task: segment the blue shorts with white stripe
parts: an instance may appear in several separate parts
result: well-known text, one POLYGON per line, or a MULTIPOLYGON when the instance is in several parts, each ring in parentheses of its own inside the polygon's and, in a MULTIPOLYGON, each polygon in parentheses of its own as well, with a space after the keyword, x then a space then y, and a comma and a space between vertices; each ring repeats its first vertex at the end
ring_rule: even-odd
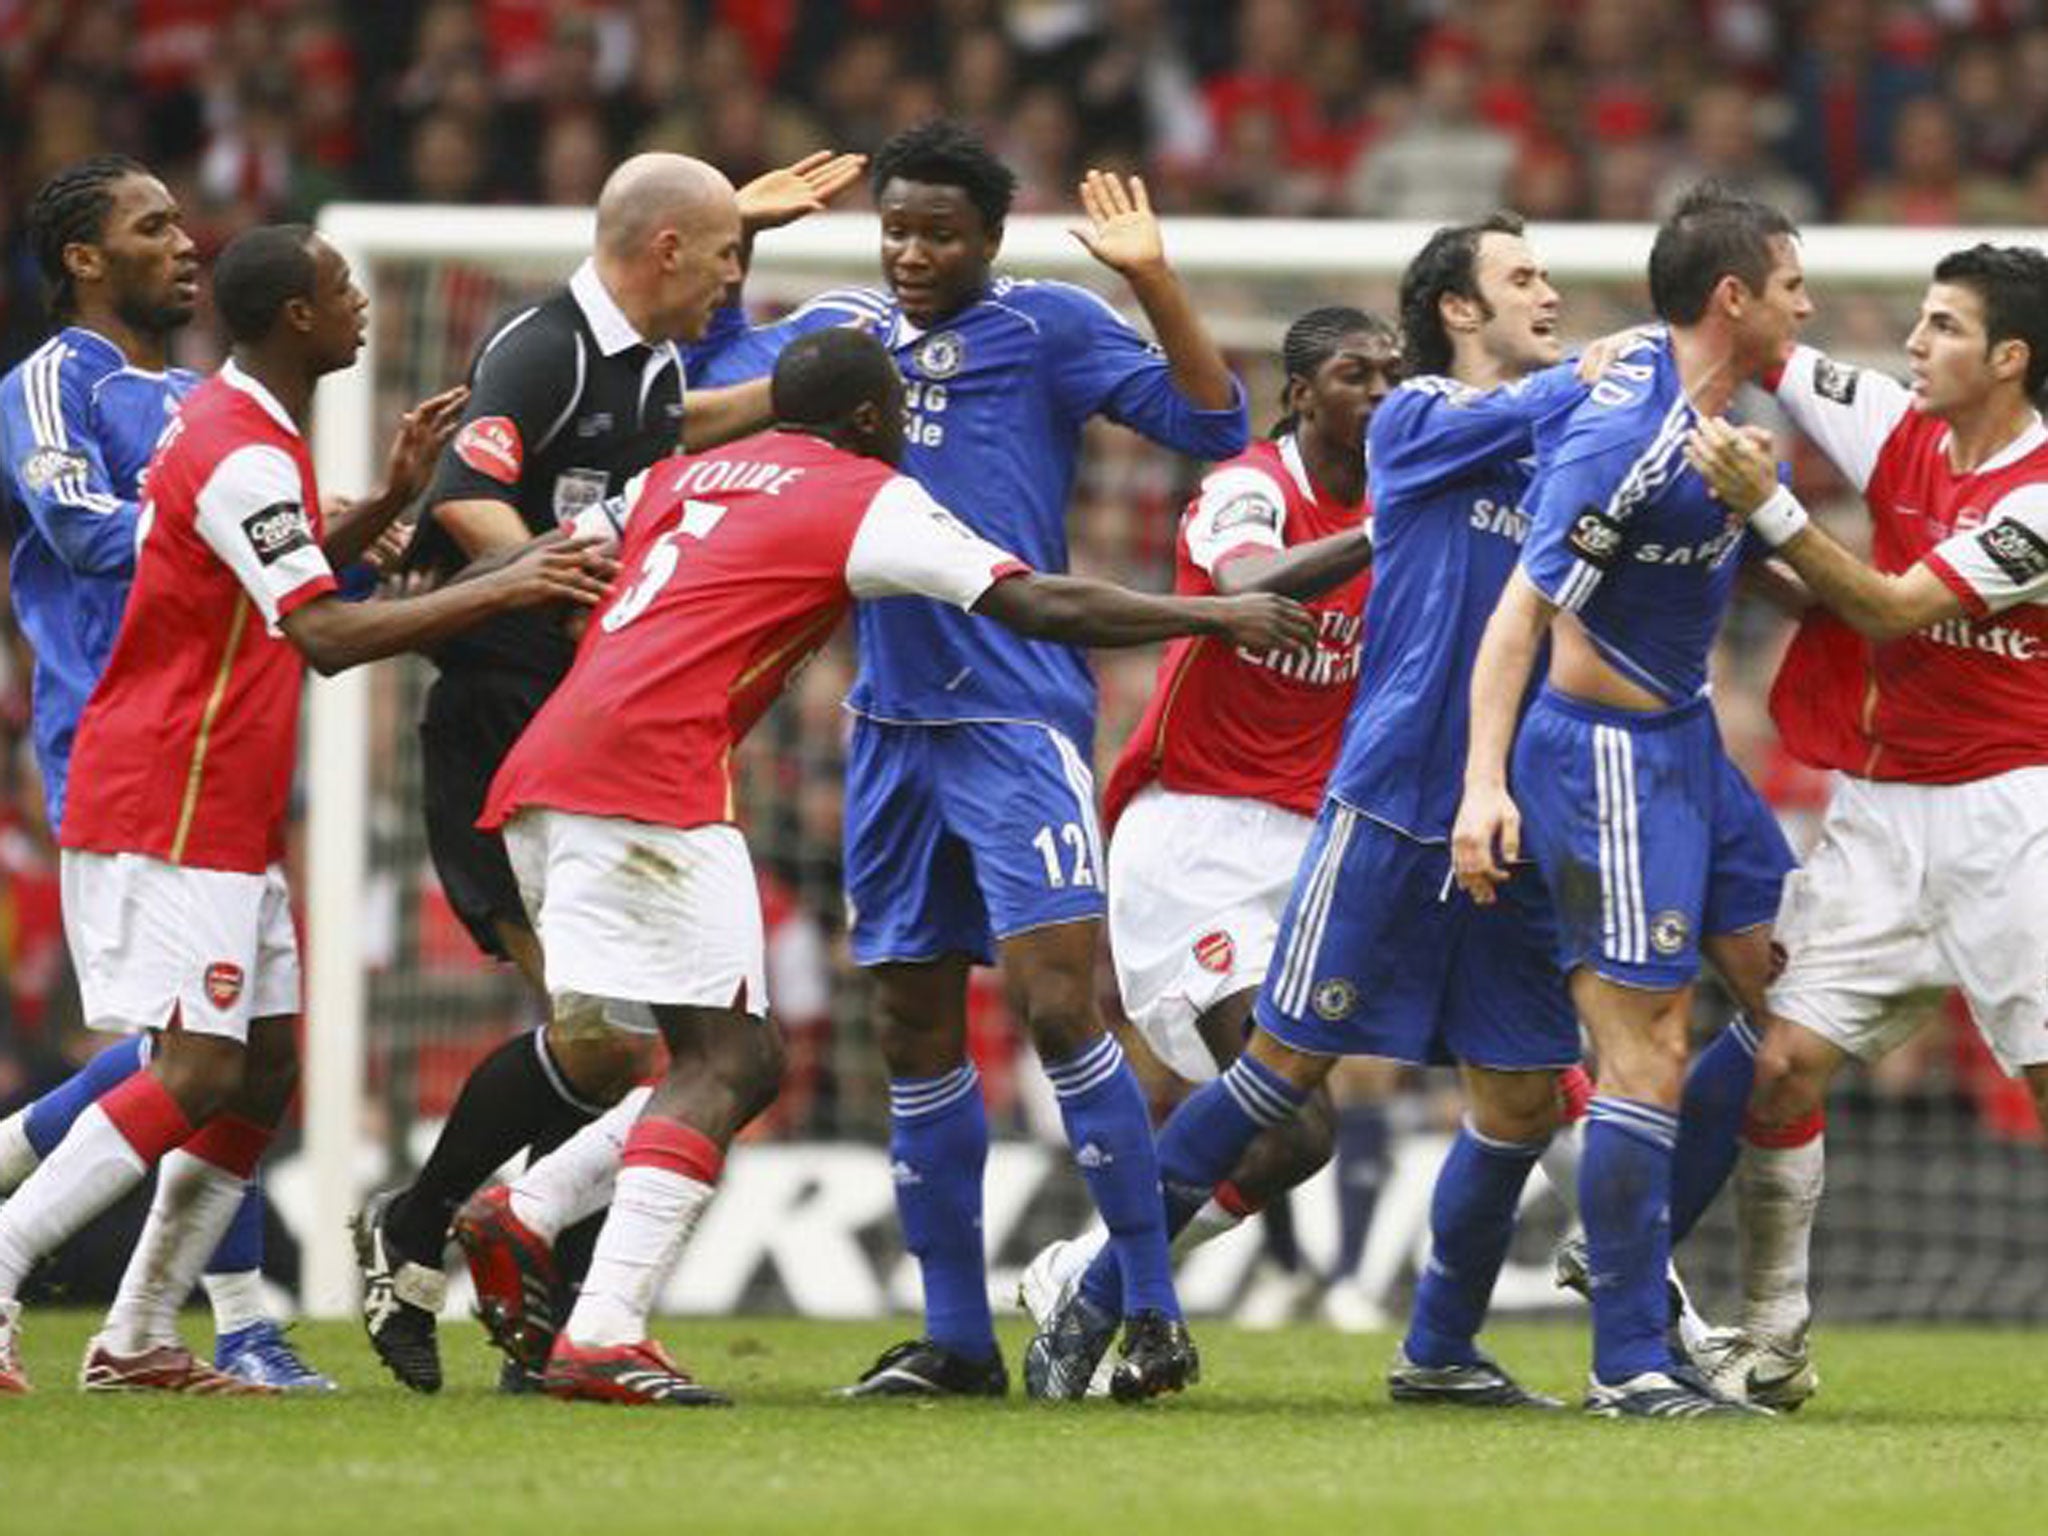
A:
POLYGON ((1446 845, 1418 841, 1336 800, 1326 800, 1295 883, 1256 1009, 1257 1025, 1295 1050, 1324 1055, 1371 1055, 1420 1064, 1464 1063, 1504 1070, 1562 1069, 1580 1058, 1579 1031, 1556 958, 1557 935, 1547 892, 1533 867, 1521 867, 1492 907, 1478 908, 1453 884, 1446 845))
POLYGON ((854 957, 862 965, 925 960, 956 952, 990 964, 994 940, 1061 923, 1104 917, 1105 901, 1093 777, 1080 747, 1052 726, 1030 723, 898 724, 856 715, 849 750, 845 810, 845 880, 854 957))
POLYGON ((1726 754, 1707 698, 1653 713, 1608 709, 1544 688, 1529 708, 1517 737, 1512 760, 1512 789, 1523 818, 1524 848, 1536 859, 1557 906, 1561 962, 1567 971, 1583 965, 1620 984, 1659 990, 1680 988, 1697 978, 1702 937, 1728 935, 1775 920, 1784 877, 1797 863, 1773 814, 1726 754))

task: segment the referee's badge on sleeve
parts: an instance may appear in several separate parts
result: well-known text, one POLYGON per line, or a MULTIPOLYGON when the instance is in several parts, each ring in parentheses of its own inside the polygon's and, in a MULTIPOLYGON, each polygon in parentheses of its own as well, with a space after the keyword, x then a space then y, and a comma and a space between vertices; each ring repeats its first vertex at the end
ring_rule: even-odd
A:
POLYGON ((523 465, 523 442, 517 424, 509 416, 478 417, 466 424, 454 439, 453 447, 457 458, 474 471, 507 485, 517 484, 523 465))

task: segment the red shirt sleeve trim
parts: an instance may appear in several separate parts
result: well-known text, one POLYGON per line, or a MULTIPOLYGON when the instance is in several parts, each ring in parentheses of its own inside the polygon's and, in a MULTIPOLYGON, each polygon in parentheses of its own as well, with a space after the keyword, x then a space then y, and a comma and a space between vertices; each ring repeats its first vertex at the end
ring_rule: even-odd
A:
POLYGON ((990 585, 1012 577, 1034 575, 1035 571, 1026 563, 1015 560, 1009 560, 998 565, 990 572, 990 585))
POLYGON ((1992 616, 1992 611, 1981 595, 1973 587, 1938 551, 1931 550, 1922 557, 1923 563, 1960 598, 1966 611, 1975 619, 1984 619, 1992 616))
POLYGON ((1784 362, 1772 367, 1762 377, 1761 384, 1764 389, 1773 394, 1777 393, 1790 366, 1790 358, 1784 362))
POLYGON ((332 575, 324 573, 308 580, 277 600, 277 616, 281 620, 309 602, 336 591, 338 584, 332 575))

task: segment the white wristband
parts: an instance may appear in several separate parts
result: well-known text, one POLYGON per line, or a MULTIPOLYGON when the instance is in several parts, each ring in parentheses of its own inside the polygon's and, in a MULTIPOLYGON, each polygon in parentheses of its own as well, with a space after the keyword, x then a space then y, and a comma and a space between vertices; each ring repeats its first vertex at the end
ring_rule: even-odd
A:
POLYGON ((1810 521, 1808 512, 1787 487, 1780 484, 1769 499, 1749 514, 1748 525, 1772 548, 1780 548, 1805 529, 1810 521))

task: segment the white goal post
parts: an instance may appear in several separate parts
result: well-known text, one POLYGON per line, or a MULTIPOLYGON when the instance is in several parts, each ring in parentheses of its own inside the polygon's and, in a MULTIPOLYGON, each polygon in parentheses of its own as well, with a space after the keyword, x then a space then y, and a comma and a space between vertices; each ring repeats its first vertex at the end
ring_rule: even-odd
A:
MULTIPOLYGON (((367 992, 360 933, 367 889, 369 690, 361 671, 312 684, 307 730, 305 1166, 304 1302, 312 1316, 343 1316, 354 1306, 356 1282, 343 1219, 358 1201, 359 1113, 365 1090, 367 992)), ((590 248, 591 215, 579 210, 335 203, 319 217, 320 232, 348 258, 364 291, 374 294, 380 263, 442 259, 510 262, 568 273, 590 248)), ((1175 267, 1189 276, 1361 278, 1384 282, 1400 272, 1434 227, 1418 223, 1171 218, 1165 232, 1175 267)), ((1940 255, 1980 239, 2034 245, 2038 232, 1815 228, 1803 235, 1804 266, 1823 300, 1832 281, 1907 287, 1923 281, 1940 255)), ((317 397, 314 444, 318 480, 326 493, 359 494, 373 483, 389 428, 375 410, 378 330, 373 322, 364 355, 354 368, 325 380, 317 397)), ((821 215, 761 237, 753 261, 758 274, 832 267, 874 273, 877 238, 872 214, 821 215)), ((1645 225, 1538 225, 1530 234, 1555 279, 1626 282, 1643 272, 1653 230, 1645 225)), ((1074 239, 1068 218, 1034 215, 1009 221, 1001 264, 1017 272, 1088 277, 1098 288, 1115 283, 1074 239)))

